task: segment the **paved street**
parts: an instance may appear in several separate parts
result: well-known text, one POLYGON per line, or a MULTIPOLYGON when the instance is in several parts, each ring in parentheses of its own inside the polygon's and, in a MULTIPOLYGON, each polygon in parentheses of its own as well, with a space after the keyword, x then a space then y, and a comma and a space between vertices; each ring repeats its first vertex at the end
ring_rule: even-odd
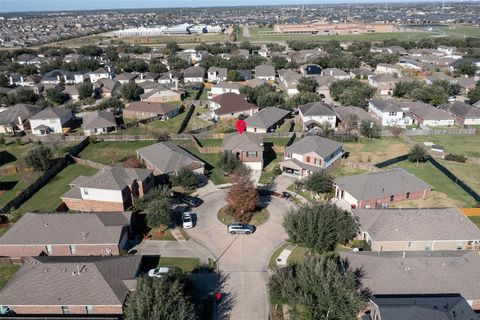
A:
POLYGON ((209 248, 218 259, 218 265, 224 279, 224 290, 227 295, 224 301, 232 304, 222 302, 219 319, 251 320, 268 318, 268 303, 266 285, 268 262, 275 249, 287 238, 281 223, 283 215, 292 203, 273 196, 268 206, 270 218, 266 223, 258 227, 255 233, 251 235, 231 235, 227 233, 226 226, 217 220, 217 213, 219 209, 226 205, 225 198, 227 190, 220 190, 203 196, 204 203, 192 211, 197 214, 197 225, 192 229, 188 230, 189 235, 209 248))

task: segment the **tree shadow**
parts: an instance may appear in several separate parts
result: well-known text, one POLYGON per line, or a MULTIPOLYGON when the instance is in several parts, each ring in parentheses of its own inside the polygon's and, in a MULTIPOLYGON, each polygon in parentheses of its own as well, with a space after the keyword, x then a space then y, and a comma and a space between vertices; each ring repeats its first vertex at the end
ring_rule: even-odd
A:
POLYGON ((265 142, 264 145, 264 150, 263 154, 264 160, 264 167, 266 167, 272 162, 277 159, 277 155, 273 149, 273 143, 271 142, 265 142))
POLYGON ((18 181, 0 181, 0 190, 4 191, 13 190, 14 188, 18 183, 18 181))
POLYGON ((10 163, 16 161, 17 159, 14 155, 7 151, 0 151, 0 165, 2 165, 10 163))
POLYGON ((230 313, 236 300, 236 295, 228 290, 227 285, 227 281, 230 275, 219 272, 203 272, 192 274, 194 281, 194 299, 200 319, 230 319, 230 313), (220 299, 216 299, 215 294, 220 294, 220 299))

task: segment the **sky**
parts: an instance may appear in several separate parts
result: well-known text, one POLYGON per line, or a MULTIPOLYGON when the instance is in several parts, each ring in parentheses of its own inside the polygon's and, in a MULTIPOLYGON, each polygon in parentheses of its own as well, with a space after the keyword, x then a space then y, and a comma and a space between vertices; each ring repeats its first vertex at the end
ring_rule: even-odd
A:
POLYGON ((385 0, 343 0, 339 1, 331 0, 304 0, 300 1, 296 0, 245 0, 241 1, 235 0, 205 0, 201 1, 195 0, 134 0, 136 1, 128 0, 0 0, 0 12, 35 11, 77 10, 96 9, 143 8, 150 8, 187 7, 227 6, 250 5, 270 5, 293 4, 311 4, 347 2, 352 3, 378 2, 382 3, 389 2, 413 2, 407 0, 403 1, 385 0))

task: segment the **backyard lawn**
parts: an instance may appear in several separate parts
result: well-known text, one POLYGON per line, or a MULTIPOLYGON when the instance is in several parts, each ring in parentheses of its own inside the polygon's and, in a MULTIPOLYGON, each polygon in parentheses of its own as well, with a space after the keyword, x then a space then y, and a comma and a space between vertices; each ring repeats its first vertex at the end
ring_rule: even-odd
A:
POLYGON ((284 156, 283 153, 273 153, 274 157, 273 159, 264 159, 267 164, 267 160, 269 161, 267 165, 265 166, 263 170, 260 178, 259 183, 265 184, 271 182, 274 175, 273 174, 273 170, 280 162, 284 160, 284 156))
POLYGON ((480 135, 436 135, 434 136, 414 136, 410 137, 415 141, 420 142, 432 142, 441 146, 445 148, 445 153, 461 154, 467 156, 476 157, 480 157, 480 135))
POLYGON ((468 217, 471 221, 475 223, 477 226, 478 227, 480 228, 480 216, 472 216, 468 217))
POLYGON ((477 192, 480 193, 480 165, 476 164, 468 163, 462 163, 437 159, 437 161, 446 167, 454 174, 477 192))
POLYGON ((20 267, 20 265, 0 265, 0 289, 4 287, 8 281, 16 272, 20 267))
POLYGON ((379 139, 373 139, 369 141, 368 139, 362 138, 355 142, 344 143, 343 145, 346 152, 350 152, 349 160, 374 164, 408 153, 410 149, 408 145, 403 142, 402 140, 388 137, 386 137, 379 139))
POLYGON ((156 142, 152 140, 143 140, 141 141, 100 141, 95 143, 91 143, 79 154, 79 158, 86 159, 108 165, 111 165, 122 161, 128 156, 136 156, 136 150, 152 144, 156 142))
POLYGON ((196 148, 186 148, 188 151, 207 164, 205 168, 205 173, 210 179, 213 183, 217 185, 219 184, 223 184, 227 182, 225 179, 223 172, 218 166, 220 159, 220 153, 213 153, 203 154, 199 152, 196 148))
POLYGON ((333 169, 330 173, 334 178, 336 178, 344 176, 356 175, 368 172, 370 172, 365 170, 354 168, 353 168, 341 165, 339 165, 333 169))
POLYGON ((199 258, 179 257, 160 257, 159 264, 160 267, 176 267, 181 269, 186 272, 191 272, 200 266, 200 262, 199 258))
POLYGON ((4 192, 0 194, 0 208, 4 207, 8 202, 12 200, 17 196, 39 177, 41 173, 35 172, 24 172, 20 173, 5 175, 0 178, 0 183, 5 190, 4 192))
MULTIPOLYGON (((271 143, 275 146, 280 147, 285 147, 290 140, 290 137, 281 138, 271 137, 264 137, 263 141, 265 142, 263 143, 271 143)), ((299 140, 298 136, 297 138, 296 136, 295 141, 299 140)))
POLYGON ((421 163, 416 168, 416 164, 407 161, 403 161, 388 167, 388 168, 399 167, 403 168, 433 186, 433 191, 431 199, 421 200, 417 200, 399 203, 395 206, 408 207, 438 207, 447 206, 470 207, 475 207, 475 200, 429 162, 421 163))
MULTIPOLYGON (((180 114, 166 121, 159 120, 149 123, 148 126, 157 129, 165 129, 173 133, 177 133, 180 126, 187 114, 187 111, 185 111, 180 114)), ((199 118, 195 113, 191 117, 187 126, 184 131, 184 132, 188 133, 191 129, 192 130, 205 127, 209 125, 210 123, 204 120, 199 118)))
POLYGON ((200 141, 201 146, 206 147, 218 147, 222 146, 222 143, 223 139, 198 139, 199 143, 200 141))
POLYGON ((20 207, 18 210, 23 213, 28 212, 53 212, 62 203, 60 196, 62 195, 70 189, 69 184, 71 182, 80 175, 91 176, 97 171, 95 169, 77 164, 71 164, 60 172, 51 180, 20 207))

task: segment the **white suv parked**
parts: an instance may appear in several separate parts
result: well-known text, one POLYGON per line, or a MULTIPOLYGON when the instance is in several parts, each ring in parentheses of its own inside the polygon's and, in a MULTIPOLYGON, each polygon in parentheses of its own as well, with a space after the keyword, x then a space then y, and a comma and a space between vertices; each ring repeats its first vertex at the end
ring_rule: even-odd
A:
POLYGON ((255 229, 254 226, 248 224, 242 223, 232 223, 228 225, 227 230, 233 235, 239 233, 239 234, 243 233, 248 235, 254 232, 255 229))

